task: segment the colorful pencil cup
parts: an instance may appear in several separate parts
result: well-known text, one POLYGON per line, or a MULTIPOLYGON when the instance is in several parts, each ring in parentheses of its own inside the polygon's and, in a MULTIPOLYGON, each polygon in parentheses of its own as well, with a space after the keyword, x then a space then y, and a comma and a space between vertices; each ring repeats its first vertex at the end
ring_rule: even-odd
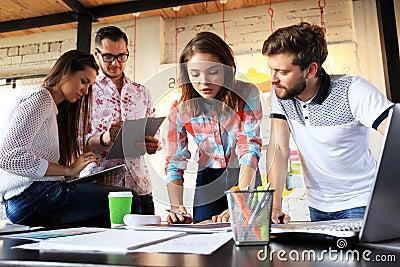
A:
POLYGON ((259 245, 268 244, 270 239, 270 232, 272 204, 273 194, 274 190, 235 191, 231 190, 225 192, 227 196, 233 234, 234 240, 236 245, 259 245))

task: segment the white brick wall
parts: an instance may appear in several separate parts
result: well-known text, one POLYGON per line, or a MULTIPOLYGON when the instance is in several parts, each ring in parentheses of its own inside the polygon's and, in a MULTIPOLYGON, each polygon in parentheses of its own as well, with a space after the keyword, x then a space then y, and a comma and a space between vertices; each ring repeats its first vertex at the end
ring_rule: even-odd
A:
MULTIPOLYGON (((256 7, 229 11, 225 14, 227 41, 237 55, 252 53, 260 53, 263 42, 270 33, 270 18, 267 12, 267 6, 260 6, 256 7)), ((346 0, 338 0, 334 1, 327 1, 327 5, 324 12, 324 21, 327 28, 327 38, 329 43, 334 43, 351 42, 355 40, 352 17, 352 12, 353 6, 352 1, 346 0)), ((301 21, 306 21, 312 23, 319 24, 320 20, 319 8, 314 0, 304 0, 302 1, 290 1, 282 3, 273 4, 274 13, 273 22, 273 29, 297 23, 301 21)), ((213 13, 215 14, 193 16, 178 19, 178 51, 181 51, 186 43, 197 33, 201 31, 210 31, 223 36, 223 27, 221 21, 222 17, 221 13, 213 13)), ((175 19, 170 19, 166 21, 166 52, 165 63, 171 63, 175 61, 175 19)))

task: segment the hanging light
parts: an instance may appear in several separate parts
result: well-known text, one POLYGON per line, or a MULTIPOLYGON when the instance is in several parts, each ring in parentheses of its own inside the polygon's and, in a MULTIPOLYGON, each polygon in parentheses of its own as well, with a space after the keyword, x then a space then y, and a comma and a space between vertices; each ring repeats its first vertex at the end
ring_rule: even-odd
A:
POLYGON ((273 21, 274 11, 272 7, 272 0, 270 0, 269 4, 268 13, 269 17, 270 15, 270 30, 272 34, 273 31, 273 21))
POLYGON ((222 5, 222 19, 223 31, 224 41, 226 41, 226 34, 225 19, 225 4, 226 4, 228 0, 220 0, 220 4, 222 5))
POLYGON ((133 12, 134 20, 134 41, 133 58, 133 69, 134 67, 133 74, 133 80, 136 81, 136 38, 137 22, 137 18, 140 14, 140 12, 135 12, 134 14, 133 12))
POLYGON ((323 23, 324 25, 323 20, 323 10, 326 6, 326 0, 318 0, 318 6, 320 10, 320 26, 322 27, 324 26, 323 23))
POLYGON ((182 6, 176 6, 172 8, 175 14, 175 54, 176 72, 176 78, 177 80, 178 72, 178 12, 180 11, 181 7, 182 6))

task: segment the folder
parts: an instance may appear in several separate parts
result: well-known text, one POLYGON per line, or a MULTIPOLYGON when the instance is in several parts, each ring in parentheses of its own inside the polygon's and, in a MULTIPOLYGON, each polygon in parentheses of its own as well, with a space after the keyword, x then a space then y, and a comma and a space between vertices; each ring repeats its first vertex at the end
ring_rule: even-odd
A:
POLYGON ((128 120, 124 121, 123 125, 119 131, 114 142, 109 151, 108 155, 106 159, 112 159, 130 157, 135 157, 143 155, 146 153, 145 142, 145 135, 154 136, 161 125, 165 118, 165 117, 150 117, 146 118, 132 120, 128 120))

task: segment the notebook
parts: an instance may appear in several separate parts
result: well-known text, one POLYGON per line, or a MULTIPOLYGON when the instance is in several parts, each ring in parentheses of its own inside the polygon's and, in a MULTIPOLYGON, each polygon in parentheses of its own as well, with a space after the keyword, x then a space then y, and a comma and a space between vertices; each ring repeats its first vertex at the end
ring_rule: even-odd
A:
POLYGON ((332 221, 312 222, 295 222, 284 225, 271 225, 271 234, 276 235, 292 233, 303 234, 320 235, 328 238, 337 237, 352 237, 356 238, 361 242, 376 242, 400 238, 400 204, 400 171, 399 167, 400 143, 400 104, 395 104, 389 111, 388 119, 381 152, 377 163, 376 176, 372 189, 366 211, 363 219, 349 219, 332 221))
POLYGON ((148 117, 150 118, 145 118, 133 120, 128 120, 124 121, 123 125, 119 131, 117 135, 113 144, 110 149, 106 159, 112 159, 128 157, 135 157, 140 156, 145 154, 146 152, 145 146, 143 145, 145 141, 145 136, 154 136, 161 125, 165 118, 166 117, 148 117))

